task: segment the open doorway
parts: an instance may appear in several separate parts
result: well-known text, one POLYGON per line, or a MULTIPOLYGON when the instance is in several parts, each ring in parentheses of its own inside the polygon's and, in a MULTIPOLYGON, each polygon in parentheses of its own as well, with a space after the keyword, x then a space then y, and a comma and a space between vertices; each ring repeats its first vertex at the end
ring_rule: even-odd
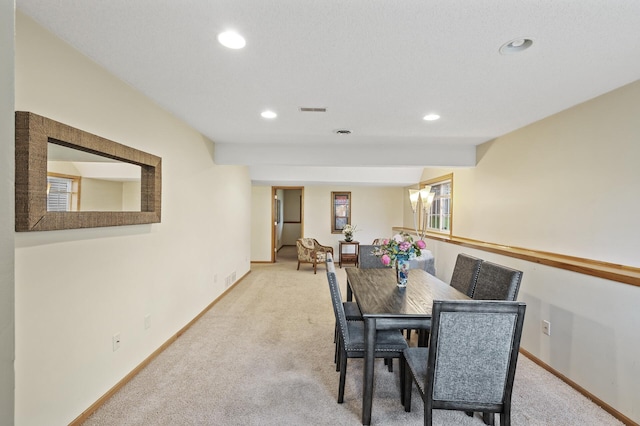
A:
POLYGON ((288 258, 296 256, 296 240, 303 235, 304 211, 304 187, 272 187, 272 198, 273 202, 272 211, 272 262, 276 262, 279 256, 288 258))

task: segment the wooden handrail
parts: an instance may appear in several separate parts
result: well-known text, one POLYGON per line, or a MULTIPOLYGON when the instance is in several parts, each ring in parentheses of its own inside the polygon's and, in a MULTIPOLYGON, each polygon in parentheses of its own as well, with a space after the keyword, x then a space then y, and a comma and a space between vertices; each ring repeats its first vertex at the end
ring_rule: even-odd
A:
MULTIPOLYGON (((577 257, 548 252, 508 246, 460 237, 439 235, 434 233, 427 233, 425 238, 499 254, 557 268, 564 269, 609 280, 640 287, 640 268, 577 257)), ((414 229, 399 227, 392 227, 394 232, 402 232, 415 233, 414 229)))

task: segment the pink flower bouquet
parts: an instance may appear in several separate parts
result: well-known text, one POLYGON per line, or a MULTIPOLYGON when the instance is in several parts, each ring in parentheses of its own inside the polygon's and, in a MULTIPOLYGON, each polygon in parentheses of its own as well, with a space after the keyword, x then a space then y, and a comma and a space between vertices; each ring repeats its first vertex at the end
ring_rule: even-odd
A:
POLYGON ((395 264, 397 258, 412 259, 421 256, 421 250, 425 249, 427 244, 422 240, 414 241, 412 236, 407 233, 402 232, 402 233, 397 234, 391 239, 385 239, 380 246, 372 253, 380 258, 382 263, 385 265, 395 264))

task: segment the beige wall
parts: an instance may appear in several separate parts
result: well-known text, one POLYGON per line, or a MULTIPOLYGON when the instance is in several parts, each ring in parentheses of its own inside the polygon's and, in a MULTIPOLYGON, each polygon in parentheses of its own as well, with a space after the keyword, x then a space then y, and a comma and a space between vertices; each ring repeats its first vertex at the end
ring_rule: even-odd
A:
MULTIPOLYGON (((479 147, 477 168, 454 170, 455 202, 454 234, 484 240, 640 267, 640 228, 637 221, 640 199, 634 195, 640 185, 638 136, 640 132, 640 81, 565 111, 479 147)), ((437 176, 439 172, 427 170, 422 178, 437 176)))
POLYGON ((271 253, 272 247, 272 227, 271 217, 272 207, 272 189, 268 186, 252 186, 251 201, 251 261, 270 262, 272 257, 271 253))
POLYGON ((212 159, 214 147, 210 141, 47 32, 28 18, 17 13, 16 108, 34 112, 104 137, 162 157, 162 222, 158 224, 44 232, 20 233, 15 234, 16 326, 16 356, 15 425, 68 424, 192 319, 225 290, 226 277, 234 273, 239 278, 249 271, 251 185, 247 168, 215 165, 212 159), (121 333, 121 348, 113 353, 112 335, 121 333), (151 315, 151 329, 144 328, 144 315, 151 315), (59 265, 70 265, 61 271, 59 265))
MULTIPOLYGON (((454 172, 454 235, 506 245, 535 249, 638 267, 640 263, 640 227, 638 223, 640 176, 638 161, 640 157, 640 81, 560 113, 478 147, 478 167, 470 169, 424 169, 423 180, 454 172)), ((637 333, 640 328, 640 288, 532 263, 448 244, 429 241, 428 245, 435 255, 438 276, 448 282, 458 252, 463 251, 482 258, 517 268, 524 272, 519 298, 528 304, 522 343, 523 347, 627 416, 640 423, 640 340, 637 333), (551 337, 541 334, 541 320, 551 321, 551 337)))
POLYGON ((141 211, 141 181, 127 181, 122 183, 122 190, 123 192, 122 201, 123 211, 141 211))
POLYGON ((82 178, 81 185, 82 190, 81 195, 81 205, 80 210, 85 211, 123 211, 123 183, 119 182, 100 179, 86 178, 82 178))
MULTIPOLYGON (((350 191, 352 203, 352 223, 359 228, 354 237, 363 244, 371 244, 374 238, 391 236, 391 227, 402 225, 403 213, 403 188, 395 187, 341 186, 307 186, 304 190, 304 223, 303 236, 315 238, 322 244, 332 246, 337 254, 339 240, 344 239, 343 234, 331 234, 331 220, 330 211, 332 191, 350 191)), ((252 261, 271 261, 269 248, 271 243, 269 223, 270 217, 271 187, 261 186, 254 186, 252 192, 252 216, 254 225, 252 231, 252 261)))
POLYGON ((14 295, 14 0, 0 0, 0 197, 3 201, 0 205, 0 340, 0 398, 0 425, 8 426, 13 424, 14 412, 14 354, 15 350, 14 295))
POLYGON ((286 189, 283 194, 284 200, 284 205, 283 209, 284 213, 284 221, 300 221, 301 217, 301 201, 302 191, 299 189, 286 189))
POLYGON ((81 176, 80 172, 75 166, 73 162, 67 161, 47 161, 47 173, 56 173, 69 175, 74 176, 81 176))
POLYGON ((340 186, 311 186, 305 188, 304 203, 304 236, 316 238, 321 244, 333 246, 337 254, 339 240, 344 240, 344 234, 331 234, 331 191, 351 192, 351 224, 358 226, 353 238, 363 244, 370 244, 375 238, 392 236, 391 228, 402 223, 403 213, 403 194, 405 190, 399 187, 340 186))

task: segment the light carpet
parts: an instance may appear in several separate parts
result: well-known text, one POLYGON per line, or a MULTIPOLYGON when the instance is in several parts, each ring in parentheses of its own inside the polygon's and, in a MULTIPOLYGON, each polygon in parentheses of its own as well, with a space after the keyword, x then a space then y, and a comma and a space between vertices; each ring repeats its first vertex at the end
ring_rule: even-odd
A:
MULTIPOLYGON (((320 267, 316 276, 308 263, 296 271, 296 261, 283 253, 275 264, 253 264, 251 272, 196 323, 102 406, 86 421, 84 425, 361 425, 362 359, 349 360, 344 404, 337 404, 338 377, 333 360, 334 319, 324 266, 320 267)), ((560 380, 521 355, 518 362, 512 401, 512 425, 622 425, 616 419, 560 380)), ((414 389, 412 413, 406 413, 400 403, 397 359, 393 374, 387 371, 381 360, 376 360, 372 425, 423 425, 423 404, 414 389)), ((484 424, 478 412, 472 419, 461 412, 438 410, 434 412, 434 425, 459 426, 484 424)), ((345 278, 344 269, 337 270, 344 293, 345 278)))

